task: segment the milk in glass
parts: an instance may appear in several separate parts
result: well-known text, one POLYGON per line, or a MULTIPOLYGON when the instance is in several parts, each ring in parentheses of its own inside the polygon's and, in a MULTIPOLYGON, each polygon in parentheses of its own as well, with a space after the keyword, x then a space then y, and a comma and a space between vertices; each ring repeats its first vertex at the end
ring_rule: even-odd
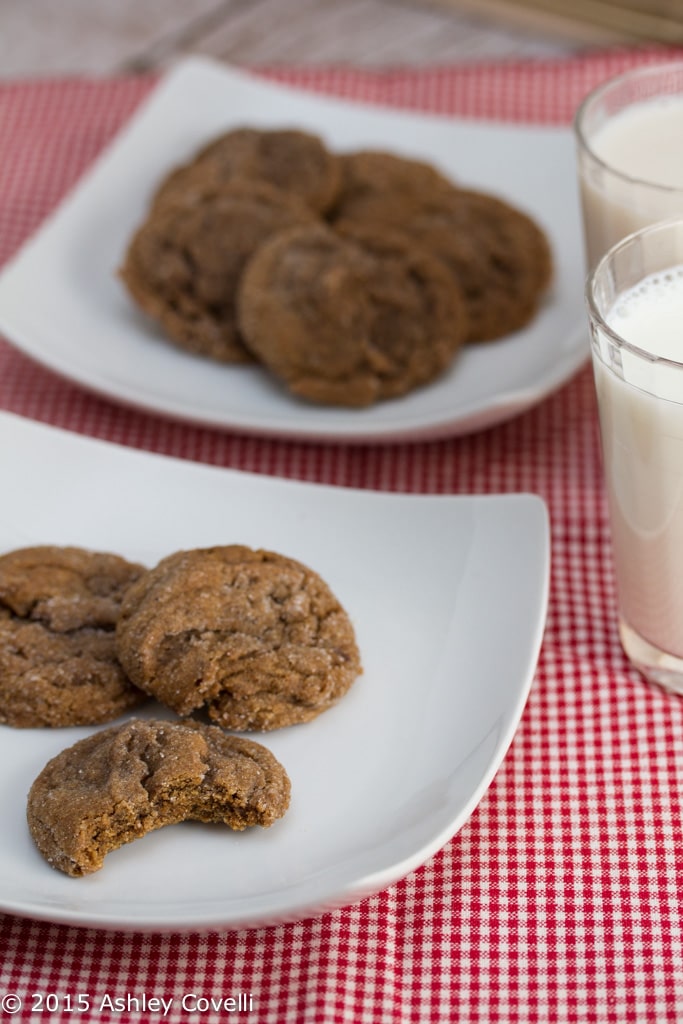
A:
POLYGON ((683 264, 650 275, 618 297, 603 319, 627 345, 613 346, 605 331, 599 339, 602 356, 593 360, 600 415, 603 455, 608 494, 622 630, 657 649, 683 659, 683 364, 683 312, 683 264))
POLYGON ((588 263, 592 266, 615 243, 637 229, 657 221, 683 215, 683 94, 642 101, 629 106, 605 120, 590 137, 590 153, 583 153, 580 159, 580 182, 588 263))

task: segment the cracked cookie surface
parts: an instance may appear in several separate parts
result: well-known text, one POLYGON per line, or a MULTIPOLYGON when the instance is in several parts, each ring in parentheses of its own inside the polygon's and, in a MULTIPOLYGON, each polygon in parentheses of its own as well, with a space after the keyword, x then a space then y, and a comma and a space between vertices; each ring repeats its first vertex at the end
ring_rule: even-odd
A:
POLYGON ((264 245, 248 263, 240 287, 238 302, 239 319, 246 343, 258 358, 293 394, 316 403, 359 408, 402 395, 439 377, 450 365, 463 342, 467 329, 465 304, 459 289, 439 260, 413 246, 412 242, 384 226, 363 227, 346 222, 343 234, 321 224, 297 228, 279 234, 264 245))
POLYGON ((154 205, 179 197, 191 200, 197 189, 206 184, 218 184, 238 180, 266 182, 296 197, 317 213, 322 214, 328 210, 337 197, 341 182, 341 170, 337 156, 331 153, 317 135, 296 129, 263 129, 241 127, 220 135, 201 148, 190 161, 171 172, 160 185, 154 198, 154 205))
POLYGON ((372 223, 377 205, 383 212, 390 206, 398 224, 407 213, 422 202, 424 198, 442 190, 448 191, 454 187, 453 183, 433 165, 424 161, 381 150, 362 150, 340 156, 341 176, 341 187, 336 201, 329 216, 333 222, 347 219, 362 223, 372 223))
POLYGON ((290 781, 284 768, 269 750, 252 740, 228 735, 215 725, 134 719, 86 737, 51 759, 35 780, 28 795, 27 816, 30 832, 40 852, 52 866, 76 878, 101 869, 106 854, 156 829, 187 820, 224 824, 237 831, 255 825, 268 827, 285 814, 290 800, 290 781))
POLYGON ((279 554, 237 544, 175 553, 144 574, 126 595, 117 629, 117 647, 122 664, 135 684, 183 716, 204 707, 212 720, 235 731, 269 730, 309 721, 336 703, 346 692, 362 669, 351 620, 325 582, 307 566, 279 554))
MULTIPOLYGON (((547 237, 538 224, 523 211, 505 201, 487 193, 453 187, 449 189, 437 188, 414 196, 399 206, 389 190, 375 193, 364 209, 362 221, 392 227, 442 263, 464 294, 468 317, 467 343, 484 342, 502 337, 524 327, 535 314, 552 279, 552 255, 547 237)), ((350 207, 348 213, 335 223, 340 230, 357 220, 350 207)))
POLYGON ((180 196, 154 208, 132 237, 119 275, 136 305, 161 327, 167 338, 183 349, 226 363, 242 363, 254 360, 243 344, 236 316, 236 293, 245 264, 258 247, 274 233, 296 225, 316 220, 315 214, 295 197, 263 182, 236 181, 222 185, 203 185, 191 196, 180 196))
POLYGON ((115 645, 115 626, 126 589, 141 575, 145 568, 110 553, 94 552, 75 547, 37 546, 14 550, 0 557, 0 722, 17 727, 67 726, 104 723, 146 700, 146 695, 129 682, 118 660, 115 645))

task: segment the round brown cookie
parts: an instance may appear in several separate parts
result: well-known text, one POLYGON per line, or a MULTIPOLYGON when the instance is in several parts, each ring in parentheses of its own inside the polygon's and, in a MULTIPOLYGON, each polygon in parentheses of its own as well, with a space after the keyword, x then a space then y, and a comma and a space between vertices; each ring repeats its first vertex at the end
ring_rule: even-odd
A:
POLYGON ((116 655, 114 631, 124 593, 145 569, 113 554, 93 552, 73 547, 38 546, 16 550, 0 557, 0 722, 16 727, 69 726, 106 722, 148 698, 126 678, 116 655))
POLYGON ((120 275, 134 301, 143 311, 160 325, 168 337, 182 348, 227 363, 248 362, 253 359, 242 343, 236 320, 235 300, 237 287, 245 264, 254 251, 271 235, 288 227, 315 221, 315 215, 300 201, 267 184, 256 182, 235 182, 221 186, 207 186, 197 192, 193 200, 168 202, 156 207, 135 234, 128 249, 120 275))
POLYGON ((28 827, 39 850, 52 866, 76 878, 99 870, 108 853, 156 829, 187 820, 226 824, 235 831, 255 825, 268 827, 285 814, 290 800, 290 781, 284 768, 269 750, 252 740, 228 735, 215 725, 134 719, 86 737, 51 759, 35 780, 29 792, 27 808, 28 827))
POLYGON ((273 552, 232 545, 174 553, 148 572, 128 591, 116 631, 120 660, 136 684, 183 716, 205 706, 211 720, 234 730, 269 730, 311 720, 341 699, 362 669, 351 621, 321 577, 301 563, 273 552))
POLYGON ((245 269, 238 301, 239 320, 245 341, 255 354, 295 395, 315 402, 358 407, 403 394, 436 378, 450 365, 467 332, 465 304, 457 286, 438 260, 398 235, 382 228, 349 226, 343 235, 323 225, 315 225, 279 234, 257 252, 245 269))
POLYGON ((384 151, 364 150, 340 155, 341 175, 341 186, 339 195, 330 215, 333 221, 348 219, 371 222, 377 219, 373 214, 377 203, 384 212, 390 205, 394 212, 393 219, 399 222, 408 210, 436 191, 449 190, 454 187, 452 181, 427 162, 384 151))
POLYGON ((535 314, 552 277, 552 257, 548 239, 535 221, 524 212, 496 197, 480 192, 453 188, 449 190, 435 190, 404 210, 400 217, 390 196, 377 196, 372 206, 371 219, 378 224, 390 225, 441 260, 461 286, 466 298, 470 325, 467 342, 476 342, 493 340, 524 327, 535 314))
POLYGON ((318 136, 295 129, 269 130, 243 127, 223 134, 206 145, 186 164, 176 169, 162 182, 155 195, 154 203, 163 202, 172 197, 183 196, 191 197, 206 184, 219 184, 234 180, 263 181, 299 198, 314 211, 321 214, 328 210, 336 199, 341 183, 341 173, 337 157, 329 151, 318 136))

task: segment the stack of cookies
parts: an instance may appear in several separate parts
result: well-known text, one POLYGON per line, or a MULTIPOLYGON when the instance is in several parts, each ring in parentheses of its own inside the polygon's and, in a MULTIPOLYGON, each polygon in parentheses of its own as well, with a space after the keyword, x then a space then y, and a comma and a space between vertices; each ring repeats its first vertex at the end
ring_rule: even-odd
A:
POLYGON ((552 276, 549 242, 540 227, 526 214, 495 196, 458 187, 429 163, 386 152, 332 153, 317 136, 300 130, 266 130, 244 127, 220 135, 160 182, 145 220, 132 237, 120 274, 134 302, 177 346, 223 363, 260 363, 294 396, 320 404, 361 407, 402 395, 434 380, 450 367, 463 345, 493 340, 520 329, 534 317, 552 276))
POLYGON ((52 758, 34 781, 28 797, 27 820, 36 845, 51 864, 68 874, 79 877, 100 868, 107 853, 161 826, 189 819, 226 824, 234 830, 271 825, 288 810, 291 783, 284 767, 264 745, 227 732, 269 731, 310 721, 340 701, 362 670, 352 622, 326 583, 312 569, 284 555, 235 544, 172 553, 151 570, 113 554, 73 547, 41 546, 19 549, 0 556, 0 723, 19 728, 79 726, 109 722, 151 697, 179 717, 175 720, 134 718, 88 736, 52 758))

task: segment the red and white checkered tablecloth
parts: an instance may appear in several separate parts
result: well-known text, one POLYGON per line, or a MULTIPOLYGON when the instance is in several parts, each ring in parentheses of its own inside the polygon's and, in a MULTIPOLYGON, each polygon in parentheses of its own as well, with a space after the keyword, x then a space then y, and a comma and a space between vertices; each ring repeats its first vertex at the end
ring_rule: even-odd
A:
MULTIPOLYGON (((0 339, 0 408, 117 443, 238 469, 358 487, 424 493, 534 491, 547 501, 552 523, 552 578, 548 624, 535 681, 517 735, 492 785, 464 829, 424 867, 372 898, 314 920, 261 929, 205 935, 134 935, 84 930, 0 916, 0 995, 14 992, 30 1003, 31 993, 90 994, 90 1010, 45 1019, 124 1022, 153 1020, 379 1024, 398 1022, 638 1022, 683 1021, 683 870, 678 867, 683 796, 683 701, 646 686, 625 662, 614 630, 614 589, 591 377, 587 369, 545 402, 509 423, 468 438, 390 446, 320 445, 248 438, 168 422, 103 401, 41 369, 0 339), (192 1014, 180 1004, 185 992, 218 998, 249 994, 252 1010, 192 1014), (113 1000, 144 995, 174 999, 170 1013, 118 1009, 113 1000)), ((155 84, 150 77, 109 80, 32 81, 0 84, 0 260, 8 257, 48 213, 155 84)), ((346 69, 262 69, 269 78, 348 98, 420 110, 549 123, 568 123, 580 99, 595 83, 637 62, 665 60, 663 53, 623 51, 567 61, 374 72, 346 69)))

